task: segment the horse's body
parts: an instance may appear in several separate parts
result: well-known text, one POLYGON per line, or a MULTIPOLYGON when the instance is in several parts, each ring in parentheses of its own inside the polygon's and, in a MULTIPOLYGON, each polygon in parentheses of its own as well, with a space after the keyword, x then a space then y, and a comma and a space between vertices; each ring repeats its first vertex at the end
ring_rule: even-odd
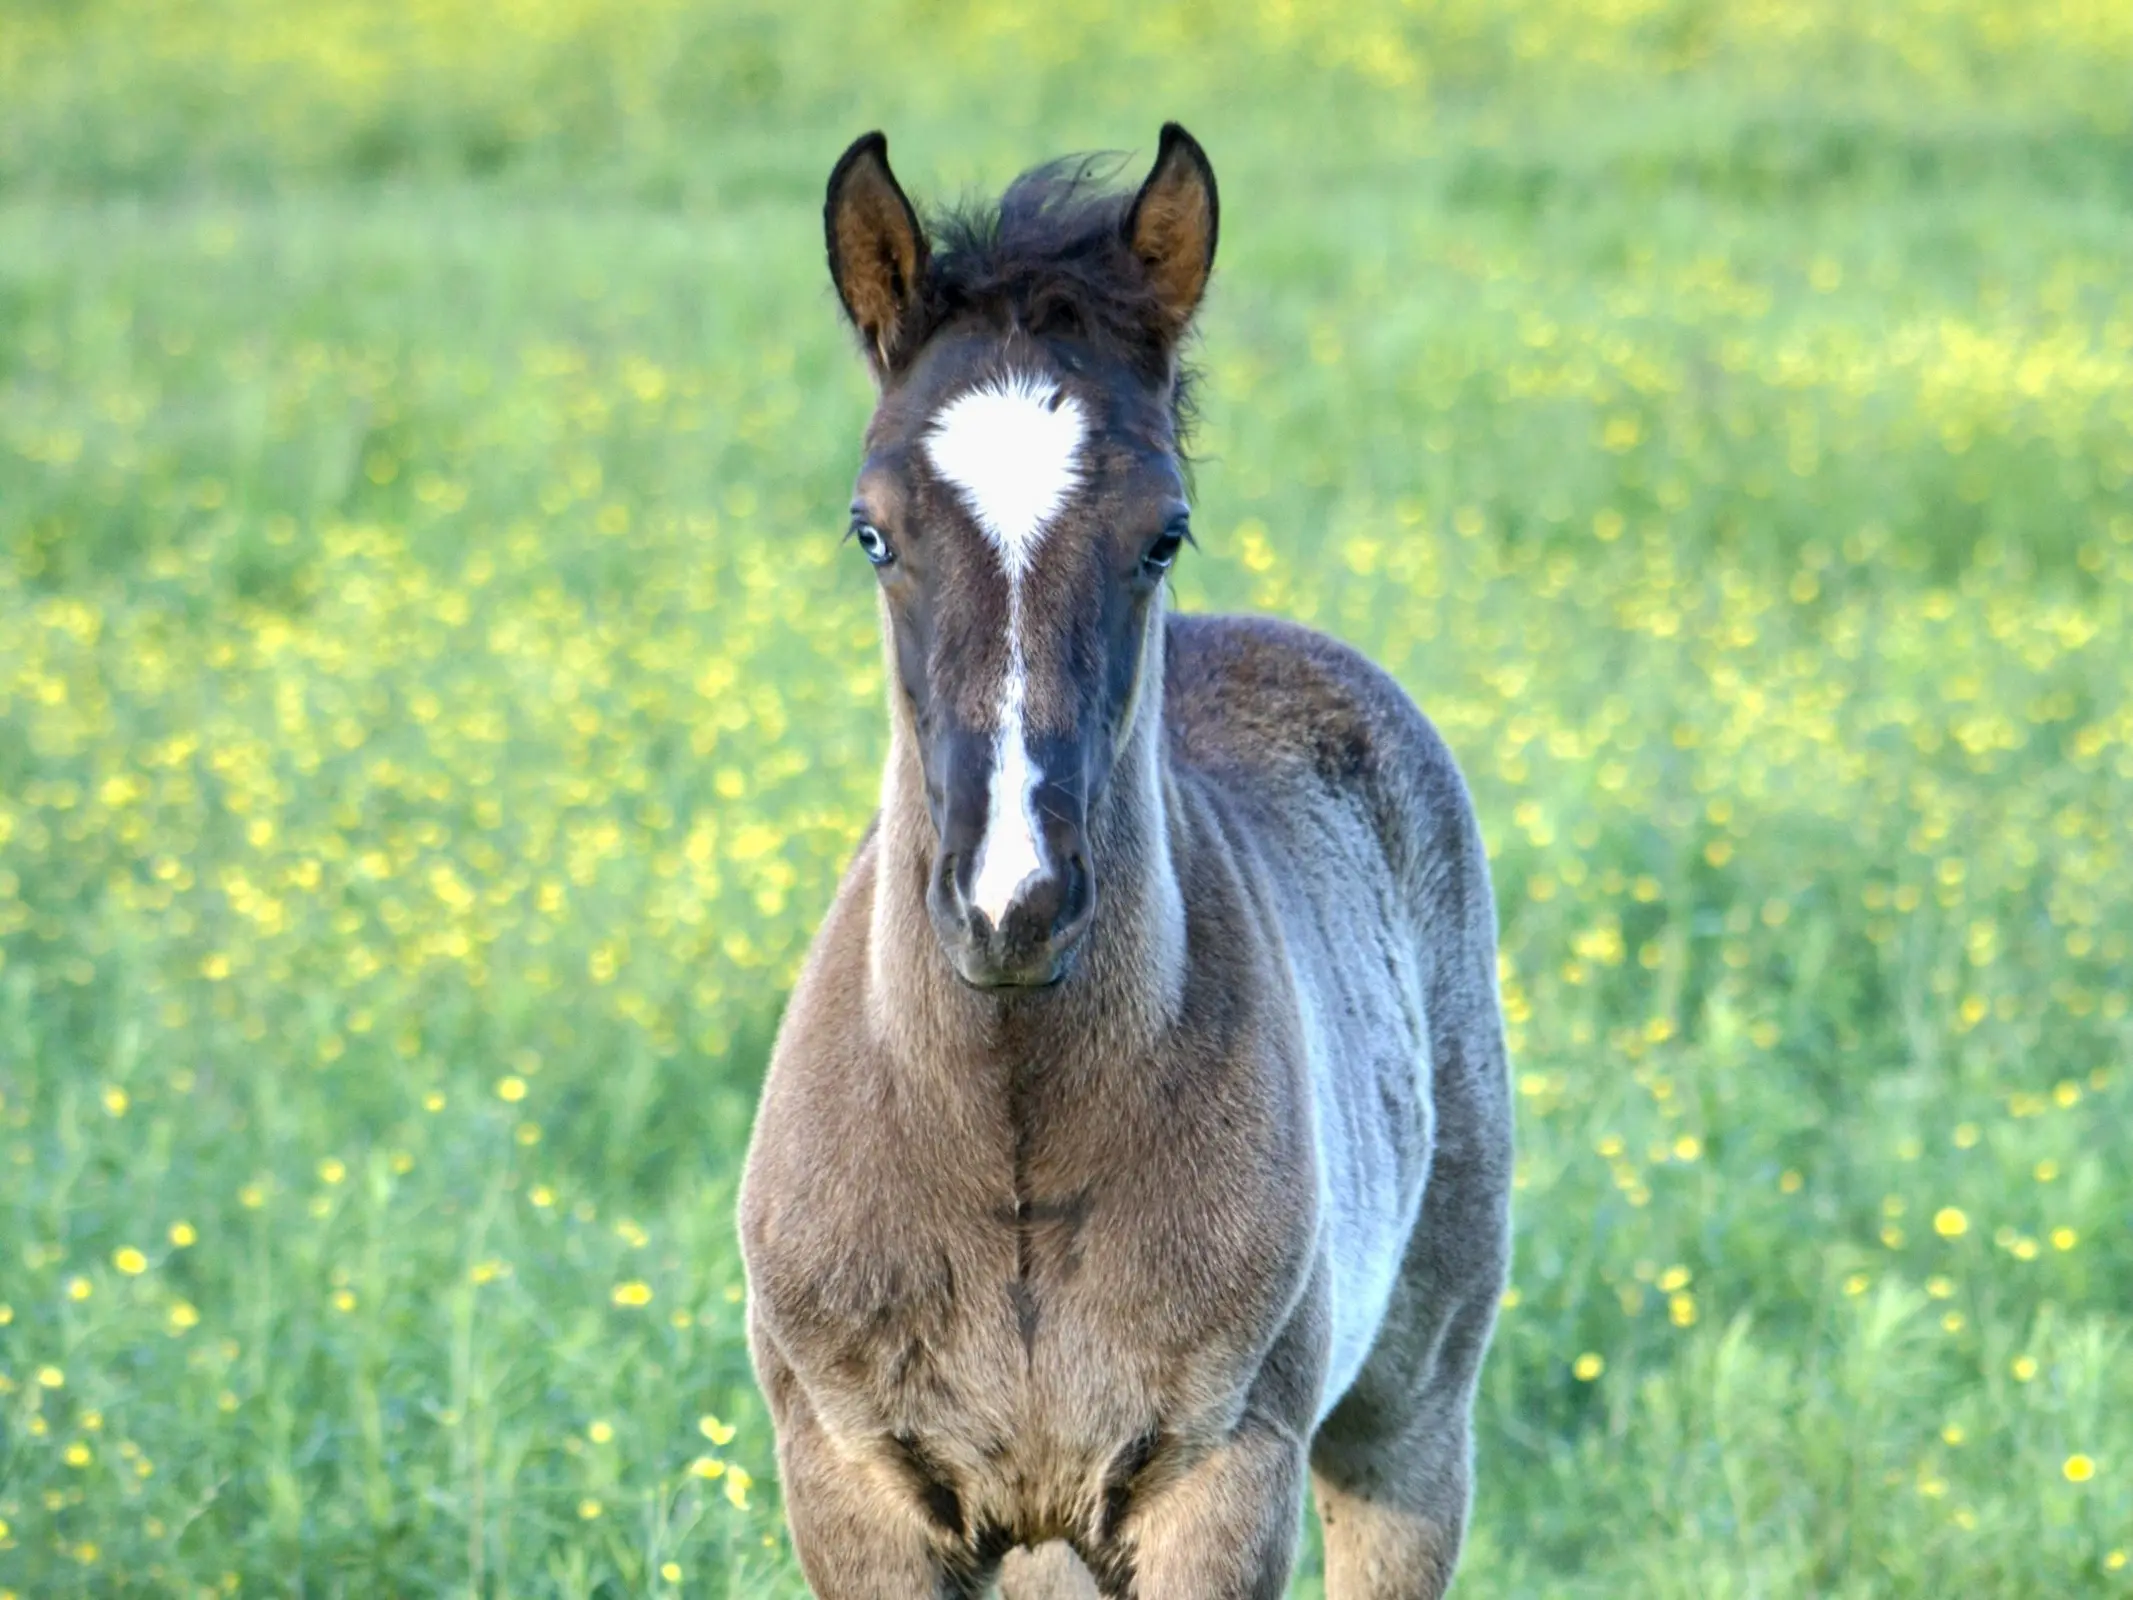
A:
MULTIPOLYGON (((1101 1593, 1152 1600, 1278 1596, 1292 1564, 1305 1471, 1316 1479, 1333 1600, 1433 1598, 1448 1584, 1467 1508, 1470 1400, 1505 1272, 1509 1126, 1487 868, 1461 778, 1436 734, 1392 681, 1346 647, 1286 623, 1167 616, 1151 580, 1049 653, 1028 621, 1054 609, 1034 563, 993 596, 1014 635, 986 695, 965 696, 950 675, 979 670, 975 646, 908 637, 960 633, 946 618, 978 585, 944 548, 940 507, 963 506, 991 531, 1008 503, 940 440, 973 371, 951 337, 896 364, 843 271, 838 282, 885 379, 869 462, 899 476, 888 490, 905 574, 884 573, 894 690, 882 809, 828 913, 788 1011, 758 1117, 741 1206, 755 1360, 776 1420, 790 1519, 809 1581, 829 1600, 982 1594, 1003 1567, 1009 1600, 1101 1593), (1001 796, 1023 785, 1025 833, 1001 796), (1061 734, 1075 705, 1093 733, 1061 734)), ((1039 372, 1029 427, 1103 414, 1083 383, 1105 364, 1023 330, 1008 337, 1016 379, 1039 372)), ((1131 524, 1134 459, 1092 426, 1062 445, 1095 529, 1131 524)), ((1065 544, 1077 524, 1057 498, 1029 546, 1065 544)))

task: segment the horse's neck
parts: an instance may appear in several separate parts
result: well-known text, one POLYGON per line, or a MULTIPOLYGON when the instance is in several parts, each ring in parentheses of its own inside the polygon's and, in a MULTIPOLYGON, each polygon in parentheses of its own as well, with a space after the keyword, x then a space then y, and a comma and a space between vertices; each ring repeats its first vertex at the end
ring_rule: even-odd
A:
POLYGON ((916 731, 903 711, 895 715, 884 781, 869 944, 868 1012, 876 1032, 907 1060, 969 1056, 995 1048, 1006 1007, 1043 1008, 1041 1025, 1063 1050, 1100 1047, 1105 1054, 1127 1051, 1164 1031, 1177 1013, 1183 990, 1185 918, 1170 822, 1171 804, 1158 692, 1135 716, 1111 775, 1088 820, 1088 841, 1099 906, 1083 947, 1059 991, 995 996, 972 991, 955 977, 933 931, 925 901, 937 842, 926 799, 916 731))

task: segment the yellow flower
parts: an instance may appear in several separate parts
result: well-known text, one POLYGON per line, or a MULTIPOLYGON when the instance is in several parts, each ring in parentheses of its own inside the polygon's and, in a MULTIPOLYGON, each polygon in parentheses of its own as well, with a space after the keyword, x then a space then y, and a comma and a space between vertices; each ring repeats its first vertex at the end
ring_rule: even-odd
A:
POLYGON ((2053 1230, 2050 1236, 2054 1248, 2062 1252, 2070 1251, 2076 1247, 2079 1237, 2075 1229, 2063 1226, 2053 1230))
POLYGON ((55 1390, 63 1387, 66 1381, 64 1371, 55 1365, 46 1365, 39 1368, 35 1376, 37 1384, 42 1388, 48 1390, 55 1390))
POLYGON ((347 1172, 345 1164, 339 1158, 329 1157, 320 1161, 317 1167, 317 1173, 321 1181, 330 1186, 339 1184, 345 1179, 347 1172))
POLYGON ((531 1203, 537 1208, 545 1209, 554 1206, 556 1199, 555 1191, 546 1184, 538 1184, 529 1191, 528 1197, 531 1203))
POLYGON ((699 1418, 698 1425, 700 1433, 715 1445, 723 1447, 735 1437, 736 1430, 734 1426, 723 1422, 713 1414, 707 1414, 699 1418))
POLYGON ((614 1434, 613 1426, 607 1420, 594 1420, 587 1428, 587 1434, 591 1441, 597 1444, 604 1444, 612 1441, 614 1434))
POLYGON ((1851 1298, 1864 1294, 1870 1285, 1869 1276, 1863 1273, 1853 1273, 1846 1278, 1843 1284, 1844 1293, 1851 1298))
POLYGON ((169 1242, 176 1248, 189 1248, 197 1242, 198 1236, 196 1229, 188 1222, 180 1221, 173 1224, 168 1231, 169 1242))
POLYGON ((722 1476, 726 1470, 726 1464, 715 1457, 704 1455, 700 1455, 692 1460, 688 1470, 693 1476, 706 1480, 714 1480, 722 1476))
POLYGON ((1588 1382, 1596 1380, 1605 1370, 1605 1360, 1599 1353, 1587 1351, 1581 1354, 1574 1361, 1572 1367, 1573 1374, 1579 1381, 1588 1382))
POLYGON ((88 1445, 79 1441, 75 1441, 67 1446, 63 1454, 66 1464, 77 1469, 87 1467, 94 1458, 88 1445))
POLYGON ((659 1568, 661 1579, 670 1584, 678 1584, 684 1575, 682 1567, 678 1563, 671 1561, 667 1561, 659 1568))
POLYGON ((2032 1381, 2038 1373, 2039 1363, 2033 1356, 2023 1355, 2015 1358, 2011 1364, 2011 1374, 2019 1382, 2026 1383, 2032 1381))
POLYGON ((101 1095, 101 1101, 108 1114, 115 1118, 124 1116, 130 1105, 130 1097, 124 1089, 114 1085, 105 1087, 101 1095))
POLYGON ((589 1521, 597 1519, 602 1515, 604 1508, 599 1500, 588 1497, 579 1502, 577 1510, 581 1519, 589 1521))
POLYGON ((1960 1209, 1952 1206, 1943 1208, 1936 1212, 1933 1221, 1936 1232, 1945 1238, 1953 1239, 1961 1236, 1967 1232, 1969 1225, 1968 1216, 1960 1209))
POLYGON ((1698 1317, 1697 1304, 1692 1294, 1684 1292, 1671 1295, 1668 1303, 1670 1320, 1677 1327, 1686 1328, 1694 1325, 1698 1317))
POLYGON ((2077 1484, 2087 1482, 2094 1476, 2096 1468, 2093 1459, 2086 1454, 2076 1453, 2066 1458, 2062 1469, 2064 1477, 2068 1482, 2077 1484))
POLYGON ((121 1248, 114 1253, 112 1260, 117 1270, 128 1276, 138 1276, 147 1269, 148 1263, 144 1254, 134 1247, 129 1246, 121 1248))
POLYGON ((90 1298, 93 1293, 94 1285, 85 1277, 77 1275, 66 1280, 65 1291, 69 1299, 79 1302, 90 1298))
POLYGON ((179 1332, 188 1330, 197 1325, 200 1319, 197 1309, 188 1302, 181 1300, 173 1303, 168 1312, 168 1321, 172 1331, 179 1332))
POLYGON ((641 1280, 632 1280, 618 1285, 614 1288, 611 1298, 614 1305, 628 1307, 641 1307, 649 1303, 654 1296, 650 1286, 641 1280))
POLYGON ((341 1289, 332 1294, 331 1302, 336 1309, 345 1314, 353 1311, 358 1303, 358 1298, 351 1290, 341 1289))
POLYGON ((724 1495, 736 1509, 747 1509, 747 1493, 753 1482, 751 1475, 744 1469, 736 1465, 730 1467, 726 1475, 724 1495))
POLYGON ((499 1080, 494 1088, 497 1096, 508 1103, 516 1103, 524 1100, 528 1092, 525 1080, 517 1075, 507 1075, 499 1080))
POLYGON ((446 1103, 446 1096, 441 1092, 433 1090, 425 1094, 421 1102, 424 1110, 433 1114, 442 1111, 446 1103))

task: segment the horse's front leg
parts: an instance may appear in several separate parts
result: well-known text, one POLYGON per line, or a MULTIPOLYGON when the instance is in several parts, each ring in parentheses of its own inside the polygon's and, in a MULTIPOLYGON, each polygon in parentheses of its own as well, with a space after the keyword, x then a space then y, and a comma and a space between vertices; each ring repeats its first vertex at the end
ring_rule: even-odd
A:
POLYGON ((781 1475, 794 1551, 818 1600, 963 1600, 984 1593, 997 1570, 998 1554, 978 1554, 967 1541, 933 1520, 896 1479, 871 1463, 851 1460, 838 1452, 810 1418, 789 1418, 780 1438, 781 1475))
POLYGON ((793 1548, 813 1593, 821 1600, 960 1600, 983 1593, 993 1577, 999 1555, 982 1556, 944 1520, 952 1514, 952 1494, 929 1507, 904 1476, 886 1469, 881 1461, 842 1451, 824 1431, 794 1373, 759 1329, 755 1349, 758 1374, 776 1422, 780 1472, 793 1548))
POLYGON ((1287 1588, 1299 1535, 1307 1443, 1291 1426, 1249 1417, 1231 1437, 1177 1478, 1130 1505, 1101 1564, 1093 1563, 1108 1595, 1131 1595, 1136 1600, 1279 1600, 1287 1588))

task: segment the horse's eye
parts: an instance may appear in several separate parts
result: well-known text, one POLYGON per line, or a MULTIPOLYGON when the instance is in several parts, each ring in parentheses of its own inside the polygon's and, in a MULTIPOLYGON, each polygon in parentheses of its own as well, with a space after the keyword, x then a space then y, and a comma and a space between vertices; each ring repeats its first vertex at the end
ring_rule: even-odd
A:
POLYGON ((1181 546, 1189 536, 1189 524, 1181 517, 1169 524, 1150 546, 1142 558, 1142 570, 1151 577, 1158 577, 1171 567, 1181 546))
POLYGON ((895 553, 879 530, 870 523, 855 519, 849 534, 859 545, 869 561, 878 568, 888 566, 895 558, 895 553))

